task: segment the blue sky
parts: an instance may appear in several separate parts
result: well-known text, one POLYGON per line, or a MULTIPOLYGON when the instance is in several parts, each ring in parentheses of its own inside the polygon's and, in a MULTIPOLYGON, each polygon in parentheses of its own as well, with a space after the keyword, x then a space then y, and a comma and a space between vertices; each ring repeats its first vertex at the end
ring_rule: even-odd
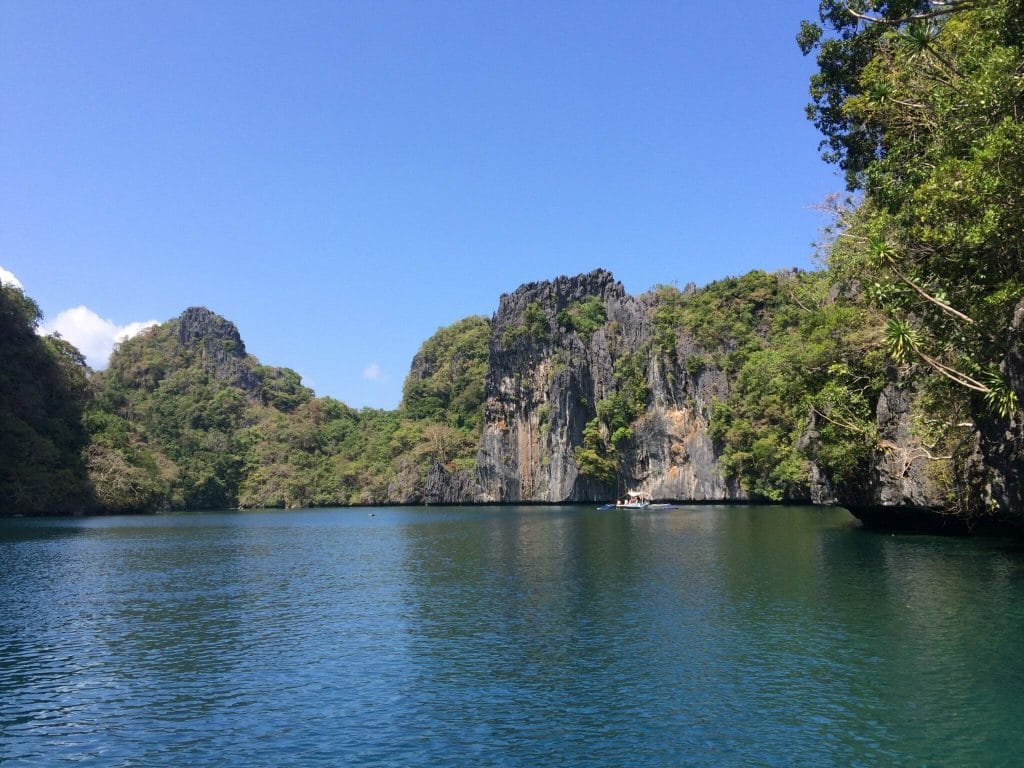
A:
POLYGON ((758 268, 808 267, 822 217, 811 208, 843 182, 817 155, 818 136, 803 114, 812 62, 802 57, 794 41, 800 20, 815 15, 817 0, 784 3, 608 2, 49 2, 6 0, 0 5, 0 267, 15 276, 63 334, 112 334, 131 323, 170 319, 191 305, 204 305, 237 323, 249 350, 267 364, 294 367, 316 391, 356 406, 395 407, 413 354, 433 331, 469 314, 492 314, 501 295, 526 282, 605 267, 636 294, 660 283, 701 283, 758 268))

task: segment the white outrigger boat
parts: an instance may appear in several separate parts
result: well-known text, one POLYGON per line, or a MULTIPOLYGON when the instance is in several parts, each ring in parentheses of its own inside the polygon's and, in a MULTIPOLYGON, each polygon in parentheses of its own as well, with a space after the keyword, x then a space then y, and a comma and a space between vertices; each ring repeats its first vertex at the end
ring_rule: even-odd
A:
POLYGON ((630 491, 624 500, 617 500, 615 507, 622 509, 643 509, 651 506, 651 497, 644 492, 630 491))

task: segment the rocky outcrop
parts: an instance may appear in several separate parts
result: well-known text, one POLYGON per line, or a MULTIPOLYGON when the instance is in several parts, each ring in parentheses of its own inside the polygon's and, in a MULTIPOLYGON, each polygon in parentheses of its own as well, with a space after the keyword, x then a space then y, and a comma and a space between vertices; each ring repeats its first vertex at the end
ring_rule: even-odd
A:
POLYGON ((254 401, 259 400, 263 388, 261 379, 253 369, 253 363, 248 359, 243 341, 237 328, 233 323, 204 307, 191 307, 183 312, 177 320, 177 343, 190 354, 199 360, 203 367, 219 380, 241 389, 254 401))
POLYGON ((1019 523, 1024 507, 1024 299, 1017 306, 1008 333, 1008 353, 1000 368, 1010 387, 1016 395, 1017 411, 1008 417, 995 416, 980 406, 976 409, 980 435, 979 449, 984 464, 983 489, 993 514, 1019 523))
POLYGON ((715 500, 743 498, 738 488, 729 484, 720 471, 707 427, 712 401, 727 394, 728 382, 719 370, 707 369, 692 375, 686 371, 685 360, 697 350, 691 339, 681 338, 676 356, 680 364, 668 366, 651 355, 651 306, 644 300, 628 295, 608 271, 598 270, 584 275, 525 285, 502 297, 492 323, 483 433, 477 461, 478 501, 561 501, 606 500, 627 489, 644 490, 660 498, 715 500), (595 417, 598 402, 613 395, 619 386, 615 376, 615 363, 627 354, 640 354, 646 366, 650 405, 634 427, 633 436, 619 444, 620 482, 619 488, 580 473, 574 451, 582 445, 585 426, 595 417), (600 300, 605 321, 597 328, 580 330, 564 326, 564 313, 593 298, 600 300))
POLYGON ((216 340, 222 358, 242 359, 246 356, 245 347, 237 328, 233 323, 203 307, 192 307, 187 309, 178 317, 177 341, 182 347, 197 348, 204 348, 216 340))
MULTIPOLYGON (((964 519, 958 512, 951 494, 955 484, 954 472, 963 477, 963 448, 955 459, 935 456, 923 443, 913 428, 915 403, 918 393, 909 383, 901 380, 894 369, 888 372, 889 381, 880 394, 875 408, 878 446, 868 464, 854 481, 836 489, 831 498, 822 498, 821 489, 826 486, 832 492, 830 481, 814 468, 811 475, 818 480, 814 501, 838 503, 847 508, 866 525, 891 530, 949 533, 965 532, 964 519)), ((975 439, 968 429, 961 440, 965 444, 975 439)))
MULTIPOLYGON (((1019 529, 1024 502, 1024 417, 1019 404, 1024 403, 1024 300, 1018 304, 1008 334, 1007 354, 1000 370, 1017 396, 1018 409, 1009 416, 995 416, 979 396, 973 403, 974 420, 949 427, 955 434, 941 455, 934 455, 920 440, 913 427, 916 391, 891 373, 889 382, 880 395, 876 409, 879 449, 857 483, 841 490, 832 498, 849 509, 867 525, 892 530, 907 530, 949 533, 984 532, 1003 533, 1019 529)), ((818 485, 820 502, 828 483, 826 477, 818 485)))
POLYGON ((858 484, 857 493, 861 494, 862 505, 895 506, 924 508, 940 506, 944 487, 934 480, 928 468, 934 463, 929 458, 929 453, 912 430, 912 412, 915 394, 912 388, 893 379, 881 392, 876 408, 876 420, 879 438, 879 447, 864 482, 858 484))
POLYGON ((612 387, 612 347, 621 341, 632 348, 642 337, 643 310, 605 270, 597 270, 586 275, 524 285, 511 294, 502 295, 492 322, 482 440, 476 464, 480 501, 577 501, 609 494, 600 485, 580 475, 572 455, 574 447, 581 444, 584 426, 593 417, 596 400, 612 387), (608 322, 587 338, 558 328, 558 313, 591 297, 601 299, 607 319, 616 319, 617 327, 608 322))
POLYGON ((684 333, 678 340, 674 356, 668 359, 652 359, 648 374, 648 385, 651 395, 650 407, 634 428, 634 437, 627 444, 623 459, 623 467, 628 487, 645 491, 654 498, 696 501, 743 500, 749 498, 736 482, 726 479, 719 466, 717 452, 709 432, 712 403, 728 397, 730 381, 724 371, 711 365, 691 370, 687 361, 706 352, 684 333))
POLYGON ((476 493, 475 486, 475 478, 473 474, 464 470, 450 470, 440 462, 435 462, 427 476, 424 485, 422 499, 423 504, 454 504, 461 503, 474 498, 476 493))

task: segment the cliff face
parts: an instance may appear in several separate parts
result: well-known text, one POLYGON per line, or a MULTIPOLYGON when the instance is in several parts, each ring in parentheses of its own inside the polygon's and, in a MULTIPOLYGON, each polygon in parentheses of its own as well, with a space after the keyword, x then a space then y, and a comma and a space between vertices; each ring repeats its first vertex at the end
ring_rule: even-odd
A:
POLYGON ((648 384, 651 395, 650 407, 635 427, 633 439, 629 441, 623 463, 628 487, 645 491, 655 498, 701 501, 710 500, 746 500, 747 496, 737 483, 728 481, 719 467, 718 456, 709 432, 712 403, 727 398, 730 383, 727 374, 717 367, 709 366, 690 371, 687 361, 705 352, 692 338, 682 335, 677 342, 674 362, 652 360, 648 372, 648 384))
MULTIPOLYGON (((712 405, 727 400, 733 383, 729 373, 709 362, 717 357, 684 331, 677 332, 673 354, 653 353, 654 296, 632 297, 604 270, 578 276, 528 284, 502 297, 492 320, 481 437, 474 486, 463 476, 447 476, 440 470, 432 472, 429 499, 448 501, 559 502, 609 499, 628 490, 643 490, 655 498, 695 501, 740 501, 750 498, 738 482, 727 477, 710 433, 712 405), (630 434, 615 443, 615 482, 581 472, 578 452, 602 402, 626 386, 617 377, 617 365, 629 355, 639 356, 646 384, 645 406, 631 425, 630 434), (580 328, 566 321, 567 313, 590 302, 600 321, 580 328)), ((873 405, 879 445, 853 477, 838 485, 814 463, 815 445, 821 439, 813 409, 798 449, 811 459, 808 480, 810 501, 848 506, 863 520, 893 527, 929 527, 953 531, 965 529, 965 509, 980 528, 979 511, 988 508, 1005 519, 1021 510, 1024 464, 1021 419, 977 418, 978 429, 967 427, 956 432, 954 443, 943 448, 954 457, 938 457, 917 432, 920 393, 892 371, 873 405)), ((1024 402, 1024 302, 1010 330, 1012 341, 1004 370, 1024 402)))
MULTIPOLYGON (((699 291, 660 290, 634 298, 605 270, 587 274, 528 284, 501 298, 494 318, 466 318, 429 338, 413 362, 399 411, 358 413, 331 399, 314 400, 294 370, 264 366, 248 353, 234 324, 199 307, 122 344, 95 383, 98 400, 88 467, 99 500, 108 510, 356 503, 562 502, 607 500, 634 489, 677 501, 738 501, 750 499, 745 487, 770 498, 844 504, 865 521, 889 528, 985 529, 1020 517, 1024 484, 1024 416, 992 417, 979 401, 942 421, 952 426, 943 445, 921 435, 921 424, 937 422, 924 397, 893 370, 881 377, 879 364, 848 432, 835 433, 844 412, 812 399, 806 372, 833 381, 831 360, 791 328, 817 330, 820 316, 794 326, 793 312, 810 310, 789 292, 799 287, 787 273, 731 279, 699 291), (775 486, 757 485, 767 472, 775 486)), ((1024 403, 1024 301, 1013 318, 1003 372, 1024 403)), ((811 340, 827 349, 848 349, 841 334, 811 340)))
POLYGON ((1008 331, 1008 353, 1001 367, 1001 371, 1016 394, 1017 402, 1016 412, 1005 418, 994 417, 987 413, 980 412, 977 420, 980 428, 980 451, 986 471, 983 477, 984 489, 991 500, 990 504, 994 512, 1019 520, 1024 508, 1024 299, 1017 305, 1011 325, 1008 331))
POLYGON ((254 371, 252 361, 248 360, 244 343, 235 324, 203 307, 191 307, 184 311, 173 323, 177 324, 176 340, 179 346, 190 358, 196 360, 218 380, 242 390, 253 400, 259 399, 263 387, 260 378, 254 371))
POLYGON ((667 368, 650 355, 651 327, 649 304, 627 294, 609 272, 598 270, 584 275, 525 285, 502 297, 492 323, 482 438, 477 460, 478 501, 576 501, 606 499, 630 489, 644 490, 659 498, 730 499, 743 497, 721 474, 707 427, 712 400, 725 396, 728 383, 720 371, 705 369, 692 376, 685 369, 686 358, 697 349, 691 339, 681 338, 677 350, 678 365, 667 368), (650 406, 634 426, 633 435, 619 443, 620 487, 580 473, 574 450, 584 442, 584 428, 596 416, 598 403, 614 394, 621 387, 615 376, 616 364, 629 354, 639 354, 645 367, 650 406), (566 328, 565 314, 597 299, 604 316, 598 327, 566 328))
POLYGON ((600 270, 580 276, 524 285, 511 294, 503 295, 492 323, 485 394, 483 434, 477 460, 477 474, 481 501, 573 501, 596 497, 603 489, 580 475, 572 457, 573 447, 581 444, 584 426, 594 414, 595 401, 612 385, 612 346, 618 339, 606 323, 587 339, 573 332, 563 333, 555 320, 559 312, 592 296, 600 299, 609 318, 618 318, 618 334, 635 342, 642 336, 642 311, 608 272, 600 270))
POLYGON ((827 479, 817 475, 817 467, 812 467, 812 474, 829 489, 827 493, 815 493, 815 503, 837 503, 846 507, 867 525, 889 529, 960 533, 968 530, 965 520, 956 513, 957 501, 955 497, 958 485, 966 493, 965 480, 977 467, 977 435, 972 429, 964 428, 953 458, 936 456, 922 441, 914 428, 916 400, 920 394, 911 385, 899 379, 895 371, 889 371, 889 380, 879 396, 875 409, 878 444, 869 462, 852 482, 833 490, 827 479))
POLYGON ((858 483, 820 501, 839 501, 867 524, 884 527, 959 533, 975 530, 1001 532, 1021 525, 1020 516, 1024 506, 1024 420, 1020 406, 1024 401, 1024 300, 1018 304, 1008 332, 1008 353, 1000 369, 1017 396, 1018 409, 1008 417, 994 416, 978 397, 973 405, 973 419, 959 425, 959 435, 936 457, 922 443, 914 428, 915 390, 893 376, 879 397, 876 409, 879 447, 858 483))

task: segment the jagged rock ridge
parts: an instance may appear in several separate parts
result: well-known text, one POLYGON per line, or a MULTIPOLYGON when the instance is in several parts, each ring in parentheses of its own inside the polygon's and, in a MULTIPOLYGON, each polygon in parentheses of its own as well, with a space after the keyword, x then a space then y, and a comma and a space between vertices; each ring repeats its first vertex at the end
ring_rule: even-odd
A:
POLYGON ((178 345, 198 358, 203 366, 215 377, 241 389, 253 400, 259 399, 262 391, 262 381, 254 370, 253 361, 248 358, 244 343, 235 324, 204 307, 192 307, 185 310, 176 320, 178 345))

